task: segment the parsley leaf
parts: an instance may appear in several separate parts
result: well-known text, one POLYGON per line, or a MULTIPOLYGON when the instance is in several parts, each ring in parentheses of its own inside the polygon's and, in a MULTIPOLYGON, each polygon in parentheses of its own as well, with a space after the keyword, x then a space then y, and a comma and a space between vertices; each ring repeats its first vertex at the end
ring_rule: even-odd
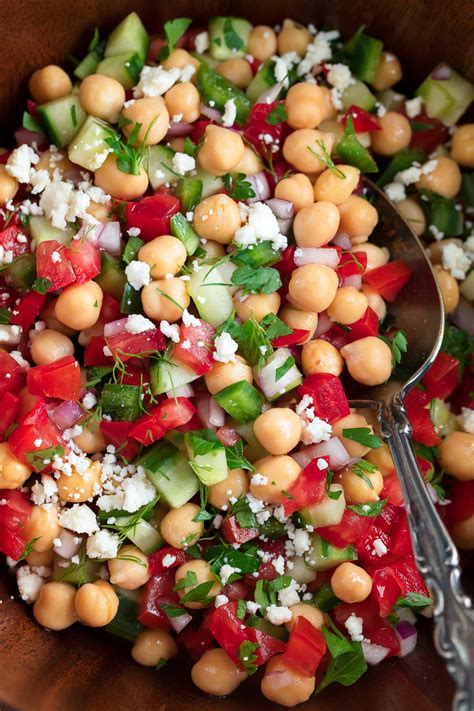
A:
POLYGON ((25 129, 36 132, 43 130, 41 126, 37 120, 30 114, 26 111, 24 111, 22 119, 22 125, 25 129))
POLYGON ((215 515, 203 508, 196 515, 192 520, 192 521, 197 522, 203 522, 207 521, 212 520, 214 519, 215 515))
MULTIPOLYGON (((333 632, 325 626, 322 627, 322 632, 327 644, 328 650, 334 659, 344 654, 352 652, 352 644, 345 636, 336 629, 331 620, 330 624, 337 632, 333 632)), ((327 620, 330 620, 329 616, 327 620)))
POLYGON ((171 605, 163 603, 159 605, 167 617, 171 619, 177 617, 187 614, 187 612, 184 608, 177 606, 171 605))
POLYGON ((260 605, 262 612, 269 606, 278 602, 278 597, 277 592, 290 586, 292 580, 291 576, 283 575, 278 577, 272 581, 262 580, 258 580, 255 589, 254 598, 255 596, 255 602, 260 605))
POLYGON ((384 336, 380 336, 378 337, 388 345, 392 352, 392 357, 394 365, 397 365, 401 363, 403 353, 406 353, 407 349, 407 340, 405 332, 401 330, 395 333, 391 338, 384 336))
POLYGON ((4 306, 3 306, 1 307, 0 308, 0 323, 1 325, 5 325, 9 324, 12 315, 9 309, 4 306))
POLYGON ((237 616, 240 620, 244 620, 244 619, 246 615, 246 604, 245 600, 241 599, 238 599, 236 612, 237 616))
POLYGON ((323 612, 328 612, 342 602, 335 595, 329 583, 322 583, 314 593, 312 603, 316 607, 323 612))
POLYGON ((245 46, 243 39, 240 36, 235 30, 232 22, 233 18, 228 16, 225 20, 223 27, 224 39, 226 44, 229 49, 237 51, 243 50, 245 46))
POLYGON ((334 476, 334 472, 329 469, 327 469, 326 483, 325 486, 326 493, 329 498, 333 500, 338 500, 342 494, 342 489, 337 491, 333 491, 330 489, 334 476))
POLYGON ((261 564, 261 560, 257 553, 257 546, 251 543, 236 549, 226 543, 223 543, 207 548, 204 554, 205 559, 211 563, 211 569, 214 574, 218 576, 222 566, 227 564, 239 571, 230 576, 229 582, 233 582, 244 574, 256 572, 259 568, 261 564))
POLYGON ((122 261, 127 265, 132 261, 136 260, 139 250, 144 245, 144 241, 142 241, 139 237, 135 236, 130 236, 125 246, 122 257, 122 261))
POLYGON ((48 279, 44 277, 36 279, 33 284, 33 289, 40 294, 45 294, 52 286, 52 282, 48 279))
POLYGON ((382 511, 387 503, 387 499, 383 499, 375 503, 357 504, 352 505, 348 505, 347 508, 353 511, 362 516, 369 517, 375 517, 379 515, 382 511))
POLYGON ((233 505, 232 512, 236 517, 237 522, 241 528, 256 528, 258 525, 255 514, 251 511, 249 503, 245 496, 241 496, 233 505))
POLYGON ((256 366, 260 371, 266 363, 268 358, 273 352, 273 348, 264 328, 253 318, 239 325, 234 321, 232 325, 226 329, 230 334, 239 344, 239 352, 252 366, 256 366))
POLYGON ((242 642, 239 648, 238 656, 242 666, 249 676, 253 674, 257 671, 257 666, 255 663, 257 659, 255 652, 259 645, 258 643, 254 643, 247 641, 242 642))
POLYGON ((274 313, 269 313, 260 321, 260 325, 264 326, 266 329, 266 335, 269 340, 282 336, 288 335, 292 333, 292 329, 288 326, 280 319, 274 313))
MULTIPOLYGON (((126 141, 113 129, 108 127, 104 128, 108 136, 104 139, 106 144, 112 149, 112 153, 116 156, 116 162, 118 169, 122 172, 133 175, 139 175, 144 160, 148 152, 148 148, 146 144, 146 139, 150 131, 158 118, 158 114, 149 124, 142 142, 136 146, 138 136, 143 124, 136 122, 126 141)), ((118 125, 120 129, 132 123, 127 117, 120 116, 118 125)))
POLYGON ((188 570, 185 576, 179 579, 173 589, 175 591, 188 587, 192 586, 197 585, 197 576, 195 572, 191 570, 188 570))
POLYGON ((213 451, 224 448, 224 446, 212 429, 203 429, 190 432, 188 437, 189 445, 192 450, 194 457, 208 454, 213 451))
POLYGON ((364 658, 361 642, 355 642, 351 644, 351 650, 336 657, 332 657, 326 673, 318 687, 316 693, 319 693, 333 683, 338 683, 344 686, 349 686, 355 683, 367 670, 367 665, 364 658))
POLYGON ((23 552, 16 562, 18 563, 19 562, 26 559, 28 555, 30 555, 33 549, 34 544, 38 541, 40 537, 36 537, 28 541, 26 545, 23 552))
POLYGON ((280 275, 278 271, 270 267, 261 267, 257 270, 253 267, 249 265, 244 265, 233 272, 231 279, 232 284, 243 287, 243 293, 246 294, 250 292, 256 294, 264 293, 268 295, 273 293, 279 289, 282 285, 280 275))
POLYGON ((342 433, 344 437, 350 440, 372 449, 379 449, 382 445, 382 441, 372 433, 369 427, 359 427, 357 428, 343 429, 342 433))
POLYGON ((182 603, 197 602, 205 604, 209 604, 215 597, 209 597, 209 593, 215 584, 215 580, 209 580, 198 585, 190 590, 185 594, 181 600, 182 603))
POLYGON ((193 142, 190 138, 189 136, 186 136, 184 144, 184 153, 185 153, 190 156, 194 157, 196 154, 198 150, 198 145, 193 142))
POLYGON ((230 197, 236 200, 244 200, 256 197, 255 191, 250 181, 247 180, 247 176, 243 173, 228 173, 223 176, 223 181, 225 189, 229 192, 230 197))
POLYGON ((278 367, 275 372, 275 381, 278 382, 295 364, 295 360, 293 356, 288 356, 288 357, 281 366, 278 367))
POLYGON ((273 126, 286 121, 288 119, 284 104, 282 103, 273 109, 268 115, 266 120, 269 124, 273 126))
POLYGON ((169 21, 164 24, 164 30, 167 42, 167 45, 160 50, 159 57, 160 62, 165 60, 175 48, 179 40, 185 33, 193 21, 189 18, 176 18, 169 21))
POLYGON ((243 453, 243 442, 240 438, 235 445, 226 447, 226 455, 227 465, 229 469, 241 468, 250 471, 255 471, 255 469, 243 453))
POLYGON ((155 669, 158 670, 159 670, 165 666, 166 666, 167 662, 167 660, 166 659, 162 657, 158 662, 156 665, 155 669))
POLYGON ((399 607, 418 608, 423 608, 429 605, 433 602, 432 598, 423 595, 419 593, 413 592, 408 592, 404 597, 400 597, 396 600, 395 607, 399 607))
POLYGON ((468 362, 469 362, 474 350, 474 337, 469 336, 466 332, 446 322, 443 340, 441 347, 441 351, 450 355, 460 361, 459 372, 459 377, 461 377, 463 371, 468 362))
POLYGON ((61 457, 64 453, 64 449, 62 445, 55 446, 27 453, 26 456, 34 471, 38 473, 44 470, 47 465, 52 462, 53 459, 56 455, 61 457))
POLYGON ((343 163, 352 165, 358 168, 364 173, 371 173, 378 172, 378 166, 368 150, 361 144, 357 138, 354 126, 352 115, 348 115, 343 137, 339 142, 336 149, 339 157, 343 163))

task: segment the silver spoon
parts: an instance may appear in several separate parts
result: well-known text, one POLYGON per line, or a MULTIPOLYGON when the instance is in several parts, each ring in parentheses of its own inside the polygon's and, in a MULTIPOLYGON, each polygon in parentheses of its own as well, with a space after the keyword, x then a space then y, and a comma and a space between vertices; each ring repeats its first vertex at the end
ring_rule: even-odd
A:
POLYGON ((439 653, 446 661, 448 670, 455 680, 456 690, 453 707, 457 711, 474 711, 474 613, 471 600, 464 592, 461 585, 461 572, 458 552, 438 515, 419 471, 411 437, 411 428, 403 403, 404 397, 423 377, 439 352, 444 332, 444 310, 440 292, 430 263, 420 242, 407 223, 381 190, 370 181, 366 181, 379 214, 379 223, 370 241, 388 248, 392 259, 402 258, 412 269, 413 274, 395 302, 389 306, 389 312, 397 326, 406 332, 408 343, 408 350, 403 359, 404 375, 391 378, 385 385, 369 388, 352 383, 349 388, 352 406, 377 408, 382 434, 388 444, 396 467, 405 501, 416 563, 434 599, 434 642, 439 653))

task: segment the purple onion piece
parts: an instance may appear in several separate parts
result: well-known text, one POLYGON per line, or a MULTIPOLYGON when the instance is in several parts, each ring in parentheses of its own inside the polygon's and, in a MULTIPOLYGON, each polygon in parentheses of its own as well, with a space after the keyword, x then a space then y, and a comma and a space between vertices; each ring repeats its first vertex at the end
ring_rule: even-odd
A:
POLYGON ((125 332, 125 328, 128 318, 129 317, 127 317, 120 319, 108 323, 104 325, 104 336, 105 338, 120 334, 125 332))
POLYGON ((339 255, 337 249, 327 248, 321 248, 307 247, 305 248, 299 248, 295 250, 294 259, 295 264, 299 267, 309 264, 322 264, 334 268, 339 264, 339 255))
POLYGON ((190 135, 193 130, 193 125, 189 123, 181 122, 175 122, 171 121, 168 131, 164 138, 165 141, 175 137, 185 137, 190 135))
POLYGON ((50 416, 52 420, 59 429, 63 430, 71 427, 83 416, 84 412, 81 406, 75 401, 63 401, 53 410, 50 416))
POLYGON ((343 249, 347 250, 352 248, 352 244, 348 236, 344 233, 338 233, 333 239, 330 244, 333 244, 339 246, 343 249))
POLYGON ((434 69, 430 77, 435 80, 450 80, 452 71, 450 66, 443 62, 434 69))
POLYGON ((470 336, 474 336, 474 307, 462 296, 452 318, 454 323, 461 329, 467 332, 470 336))
POLYGON ((266 201, 266 203, 270 208, 275 216, 276 217, 282 219, 291 219, 294 215, 294 206, 293 202, 279 198, 272 198, 266 201))
POLYGON ((205 116, 218 124, 222 124, 222 115, 218 110, 207 106, 201 102, 200 109, 201 114, 205 116))
POLYGON ((245 200, 246 204, 250 204, 261 201, 265 200, 270 197, 271 193, 270 187, 266 176, 263 172, 250 176, 246 176, 246 181, 250 183, 255 193, 255 197, 245 200))

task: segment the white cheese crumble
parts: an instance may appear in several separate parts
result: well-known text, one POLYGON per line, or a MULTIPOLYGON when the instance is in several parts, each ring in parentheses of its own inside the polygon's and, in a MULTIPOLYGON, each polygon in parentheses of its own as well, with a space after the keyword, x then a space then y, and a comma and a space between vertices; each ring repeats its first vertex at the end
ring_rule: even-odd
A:
POLYGON ((228 564, 224 564, 219 571, 219 576, 223 585, 227 584, 230 577, 235 573, 239 573, 242 571, 238 568, 235 568, 228 564))
POLYGON ((361 617, 357 617, 353 612, 346 620, 344 624, 353 642, 361 642, 364 640, 363 629, 363 620, 361 617))
POLYGON ((268 484, 268 477, 262 475, 257 472, 252 475, 250 483, 254 486, 263 486, 268 484))
POLYGON ((266 608, 265 616, 271 623, 277 625, 281 625, 291 621, 292 617, 292 612, 288 607, 284 606, 279 606, 272 604, 266 608))
POLYGON ((220 594, 216 596, 215 601, 215 607, 219 607, 224 605, 228 603, 229 602, 229 598, 225 595, 224 594, 220 594))
POLYGON ((457 279, 461 280, 465 278, 471 264, 471 260, 461 247, 453 243, 444 244, 442 255, 442 264, 444 268, 451 273, 451 275, 457 279))
POLYGON ((298 592, 298 583, 293 578, 289 586, 278 591, 278 599, 281 605, 285 606, 288 608, 300 602, 300 598, 298 592))
POLYGON ((261 202, 256 202, 248 206, 240 206, 242 219, 246 220, 246 224, 239 228, 235 234, 234 241, 237 245, 246 246, 255 244, 259 241, 270 241, 274 250, 285 249, 288 243, 286 237, 280 233, 278 222, 275 216, 267 205, 261 202))
POLYGON ((395 203, 400 202, 406 198, 406 194, 404 185, 400 183, 396 182, 390 182, 384 186, 384 190, 387 196, 391 201, 395 203))
POLYGON ((82 403, 83 407, 88 410, 92 409, 96 404, 97 403, 97 399, 93 392, 87 392, 83 398, 82 403))
POLYGON ((405 109, 407 117, 413 119, 421 113, 421 110, 423 101, 423 97, 416 97, 412 99, 405 102, 405 109))
POLYGON ((380 557, 384 556, 387 552, 387 548, 383 541, 379 538, 376 538, 373 542, 373 551, 372 551, 376 556, 380 557))
POLYGON ((64 509, 59 516, 59 522, 62 527, 77 533, 85 533, 90 535, 99 530, 95 514, 90 507, 85 504, 75 504, 70 508, 64 509))
POLYGON ((78 217, 89 222, 91 217, 87 212, 91 201, 90 197, 82 190, 75 190, 73 184, 63 181, 55 181, 48 184, 42 193, 39 204, 46 216, 50 221, 53 227, 61 229, 65 229, 68 222, 74 222, 78 217))
POLYGON ((143 333, 150 330, 155 329, 155 324, 144 316, 140 314, 132 314, 128 316, 127 321, 125 325, 125 329, 128 333, 135 334, 143 333))
POLYGON ((128 281, 134 290, 140 290, 143 286, 147 286, 151 281, 149 265, 144 262, 133 260, 126 266, 125 273, 128 281))
POLYGON ((184 309, 182 316, 182 320, 183 324, 187 327, 194 326, 192 327, 197 327, 201 325, 201 321, 190 313, 187 309, 184 309))
POLYGON ((138 84, 134 87, 133 92, 135 98, 144 97, 154 97, 163 95, 177 82, 181 75, 181 70, 175 67, 169 70, 165 70, 162 66, 154 67, 145 65, 140 74, 140 78, 138 84))
POLYGON ((235 122, 237 111, 236 105, 235 103, 235 99, 230 99, 225 102, 224 108, 224 112, 222 118, 222 123, 224 127, 231 127, 235 122))
POLYGON ((303 427, 301 439, 304 444, 316 444, 323 441, 328 441, 331 437, 332 429, 331 425, 318 417, 314 417, 311 421, 303 423, 303 427))
POLYGON ((167 568, 172 566, 176 561, 176 556, 168 553, 163 557, 162 562, 163 567, 167 568))
POLYGON ((36 152, 29 146, 24 144, 13 150, 9 157, 5 167, 6 172, 20 183, 29 183, 32 170, 32 166, 36 164, 40 159, 36 152))
POLYGON ((327 32, 323 31, 318 32, 312 42, 307 46, 305 55, 303 59, 299 64, 297 68, 297 72, 298 76, 303 76, 309 74, 314 68, 331 59, 332 55, 331 42, 339 38, 339 31, 332 30, 327 32))
POLYGON ((232 362, 236 362, 236 353, 238 348, 238 344, 234 340, 226 331, 217 336, 214 341, 215 349, 213 356, 214 360, 224 363, 232 362))
POLYGON ((141 229, 137 227, 132 227, 127 230, 127 234, 131 237, 138 237, 141 233, 141 229))
POLYGON ((180 339, 179 330, 179 326, 176 324, 170 324, 168 321, 164 320, 160 322, 160 330, 163 335, 170 338, 174 343, 179 343, 180 339))
POLYGON ((111 559, 116 558, 120 544, 120 539, 118 535, 106 529, 102 529, 88 538, 86 544, 87 554, 89 558, 111 559))
POLYGON ((17 584, 21 599, 29 604, 30 604, 36 601, 43 586, 46 581, 45 578, 49 576, 51 572, 49 568, 42 567, 31 567, 28 565, 23 565, 16 572, 17 584), (46 573, 46 575, 40 575, 39 572, 46 573))
POLYGON ((205 53, 209 47, 209 36, 208 32, 204 31, 196 35, 195 40, 195 48, 197 53, 201 54, 205 53))
POLYGON ((464 431, 470 434, 474 434, 474 409, 467 408, 463 407, 460 414, 457 418, 459 423, 464 431))
POLYGON ((173 155, 172 161, 172 167, 174 171, 180 175, 182 175, 195 169, 196 165, 194 157, 190 156, 185 153, 178 152, 173 155))

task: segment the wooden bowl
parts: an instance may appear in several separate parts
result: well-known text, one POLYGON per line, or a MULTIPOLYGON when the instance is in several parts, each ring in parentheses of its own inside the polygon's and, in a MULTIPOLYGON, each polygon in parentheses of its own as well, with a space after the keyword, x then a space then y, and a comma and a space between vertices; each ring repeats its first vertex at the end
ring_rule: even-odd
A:
MULTIPOLYGON (((464 75, 474 79, 474 3, 463 0, 319 0, 312 2, 306 0, 200 0, 199 4, 186 0, 153 2, 149 0, 90 0, 4 1, 2 8, 2 27, 0 89, 0 127, 5 140, 18 124, 26 94, 27 81, 33 70, 51 62, 63 63, 67 53, 82 56, 95 26, 107 31, 133 9, 139 12, 151 34, 160 31, 164 20, 179 16, 191 16, 203 22, 212 14, 242 15, 256 22, 274 24, 288 17, 320 27, 325 24, 336 27, 347 37, 362 23, 398 55, 407 74, 407 85, 416 86, 437 63, 445 59, 464 75)), ((258 674, 227 699, 210 699, 191 684, 187 660, 172 663, 160 672, 141 667, 132 661, 127 644, 102 632, 75 626, 61 633, 50 633, 37 626, 25 604, 19 600, 12 580, 4 573, 0 586, 0 705, 2 711, 12 708, 22 711, 128 711, 152 708, 156 711, 238 711, 251 707, 264 711, 279 708, 260 695, 258 674)), ((391 659, 372 669, 354 686, 349 689, 334 685, 299 708, 308 710, 331 711, 349 703, 358 711, 437 711, 450 709, 453 690, 452 682, 432 645, 430 622, 422 620, 419 625, 419 643, 415 652, 405 659, 391 659)))

